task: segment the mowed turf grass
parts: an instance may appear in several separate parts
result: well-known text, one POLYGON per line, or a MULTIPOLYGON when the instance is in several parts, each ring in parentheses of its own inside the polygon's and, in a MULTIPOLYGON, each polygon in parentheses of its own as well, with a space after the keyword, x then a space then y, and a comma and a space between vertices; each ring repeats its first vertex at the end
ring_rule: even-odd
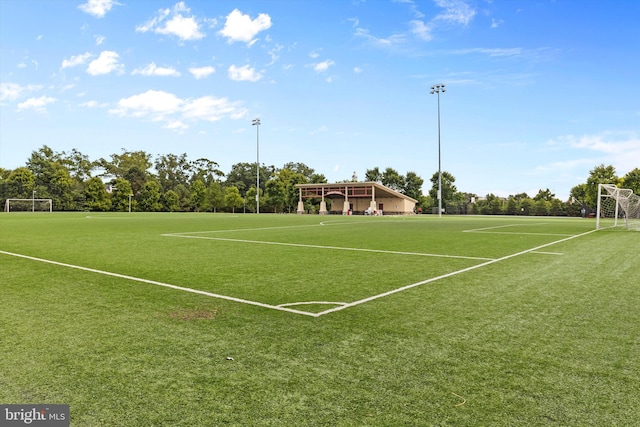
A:
MULTIPOLYGON (((580 235, 594 228, 593 220, 522 218, 411 217, 389 218, 198 214, 0 214, 0 250, 272 304, 312 301, 350 302, 487 262, 483 258, 503 260, 319 317, 304 316, 0 254, 0 403, 67 403, 73 426, 114 426, 323 425, 338 426, 523 425, 636 425, 640 408, 640 336, 639 233, 602 231, 580 235), (165 236, 176 232, 208 239, 165 236), (451 255, 469 258, 438 258, 418 254, 451 255), (315 246, 332 246, 370 251, 341 250, 315 246), (531 253, 527 250, 568 239, 531 253)), ((303 309, 318 313, 327 307, 310 305, 303 309)))

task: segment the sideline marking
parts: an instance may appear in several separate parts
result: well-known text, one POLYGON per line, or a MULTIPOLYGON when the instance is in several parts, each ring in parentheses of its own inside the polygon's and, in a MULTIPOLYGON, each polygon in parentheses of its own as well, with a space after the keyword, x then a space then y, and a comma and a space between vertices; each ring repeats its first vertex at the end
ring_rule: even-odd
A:
POLYGON ((281 306, 277 306, 239 298, 227 296, 199 290, 141 278, 85 267, 24 255, 0 250, 0 254, 2 254, 60 266, 109 276, 113 277, 155 285, 188 292, 231 301, 277 310, 315 317, 319 317, 314 313, 306 312, 281 306))
POLYGON ((417 256, 436 257, 462 259, 486 261, 489 260, 494 260, 493 258, 464 256, 438 254, 420 253, 414 252, 394 251, 360 248, 342 247, 318 245, 302 244, 278 242, 241 239, 224 238, 200 236, 194 236, 183 234, 163 234, 160 236, 169 237, 190 238, 197 239, 212 240, 234 242, 273 245, 300 247, 320 249, 326 249, 380 253, 388 254, 411 255, 417 256))

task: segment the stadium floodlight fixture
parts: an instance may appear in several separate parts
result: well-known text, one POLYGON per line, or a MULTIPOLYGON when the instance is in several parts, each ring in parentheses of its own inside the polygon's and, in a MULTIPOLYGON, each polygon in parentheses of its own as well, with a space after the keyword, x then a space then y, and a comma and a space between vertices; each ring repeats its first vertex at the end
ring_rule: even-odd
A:
POLYGON ((260 118, 255 118, 252 122, 252 126, 256 126, 256 184, 256 213, 259 214, 259 127, 261 123, 260 118))
POLYGON ((433 85, 430 87, 431 91, 430 94, 437 94, 438 102, 438 115, 437 113, 438 121, 438 192, 437 196, 438 200, 438 216, 441 217, 442 213, 442 179, 441 156, 441 148, 440 125, 440 93, 446 92, 445 86, 444 82, 440 84, 433 85))

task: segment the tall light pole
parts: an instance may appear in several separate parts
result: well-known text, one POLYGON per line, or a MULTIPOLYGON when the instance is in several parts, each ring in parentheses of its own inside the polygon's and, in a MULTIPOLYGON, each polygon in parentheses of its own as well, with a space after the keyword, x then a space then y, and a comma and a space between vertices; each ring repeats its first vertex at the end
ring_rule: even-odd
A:
POLYGON ((438 102, 438 192, 437 196, 438 200, 438 216, 441 217, 442 213, 442 180, 441 157, 440 130, 440 92, 445 93, 445 84, 440 84, 432 85, 430 94, 437 94, 438 102))
POLYGON ((36 191, 34 189, 32 192, 32 213, 36 212, 35 211, 35 195, 36 191))
POLYGON ((256 118, 252 121, 252 125, 256 127, 256 132, 257 130, 256 137, 256 173, 257 177, 256 178, 256 213, 259 214, 259 188, 260 190, 259 183, 259 127, 261 123, 260 118, 256 118))
POLYGON ((131 202, 133 194, 130 193, 128 196, 129 198, 129 213, 131 213, 131 202))

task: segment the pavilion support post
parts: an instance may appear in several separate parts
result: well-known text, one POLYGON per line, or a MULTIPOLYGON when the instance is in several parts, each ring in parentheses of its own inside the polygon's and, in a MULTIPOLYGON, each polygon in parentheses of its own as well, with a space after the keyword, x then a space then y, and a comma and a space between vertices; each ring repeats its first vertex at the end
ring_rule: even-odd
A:
POLYGON ((321 190, 322 192, 322 197, 320 205, 320 209, 319 213, 320 215, 324 215, 328 214, 326 203, 324 195, 325 195, 325 189, 323 186, 321 190))
POLYGON ((344 215, 348 215, 350 210, 350 205, 348 197, 348 187, 345 186, 345 190, 344 195, 345 193, 345 198, 342 213, 344 215))
POLYGON ((375 200, 375 187, 376 186, 372 185, 372 198, 370 202, 369 208, 371 212, 372 213, 376 211, 377 209, 377 204, 375 200))
POLYGON ((297 207, 297 213, 300 214, 304 214, 304 204, 302 198, 302 188, 299 188, 299 199, 297 207))

